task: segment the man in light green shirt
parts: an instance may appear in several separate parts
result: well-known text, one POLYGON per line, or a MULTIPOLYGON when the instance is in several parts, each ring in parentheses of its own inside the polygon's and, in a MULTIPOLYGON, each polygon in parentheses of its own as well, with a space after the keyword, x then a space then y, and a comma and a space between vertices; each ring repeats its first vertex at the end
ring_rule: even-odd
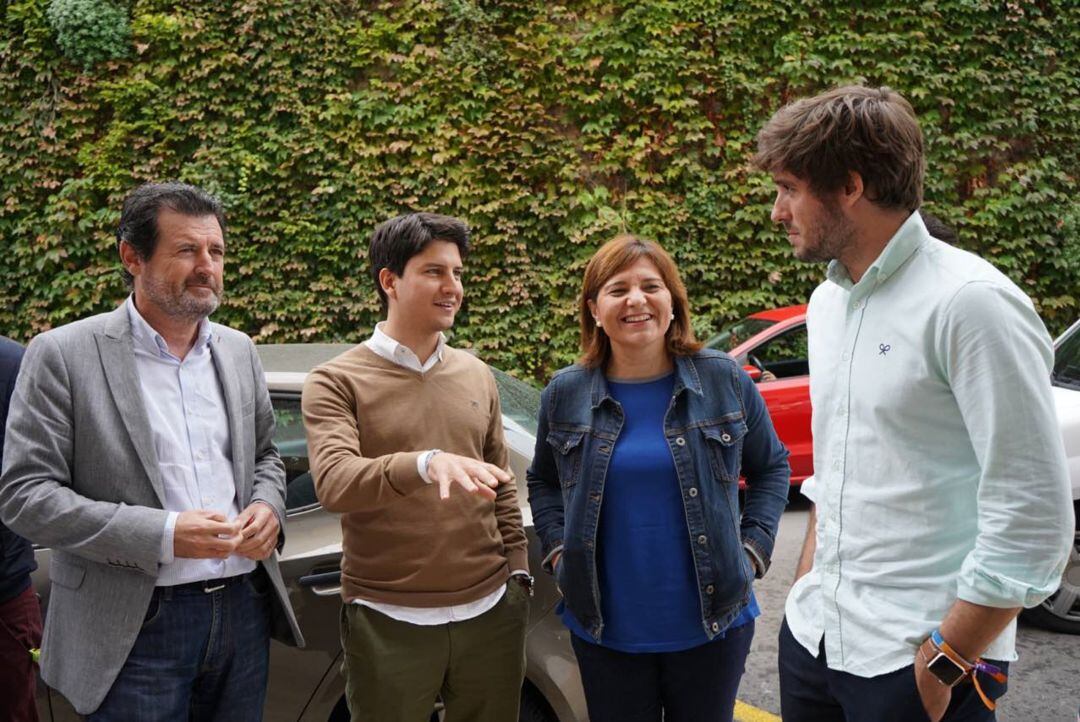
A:
POLYGON ((788 598, 780 642, 781 712, 785 722, 993 721, 994 699, 1004 693, 1008 662, 1015 659, 1015 616, 1055 592, 1071 546, 1074 524, 1067 471, 1049 383, 1052 343, 1028 296, 988 262, 930 236, 919 214, 925 165, 922 134, 908 101, 887 88, 845 87, 785 106, 761 130, 756 165, 772 174, 778 191, 771 217, 784 226, 797 258, 828 263, 827 278, 813 293, 807 312, 815 475, 803 484, 803 493, 814 502, 796 580, 788 598), (981 658, 1001 671, 978 666, 981 658))

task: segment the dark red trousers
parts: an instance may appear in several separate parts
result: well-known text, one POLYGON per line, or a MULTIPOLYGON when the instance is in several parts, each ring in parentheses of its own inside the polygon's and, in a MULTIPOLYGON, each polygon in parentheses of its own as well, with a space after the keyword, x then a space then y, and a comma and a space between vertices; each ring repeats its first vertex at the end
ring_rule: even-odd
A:
POLYGON ((32 586, 14 598, 0 605, 0 719, 15 722, 38 722, 35 700, 37 665, 33 662, 29 649, 40 647, 42 632, 42 622, 39 604, 32 586))

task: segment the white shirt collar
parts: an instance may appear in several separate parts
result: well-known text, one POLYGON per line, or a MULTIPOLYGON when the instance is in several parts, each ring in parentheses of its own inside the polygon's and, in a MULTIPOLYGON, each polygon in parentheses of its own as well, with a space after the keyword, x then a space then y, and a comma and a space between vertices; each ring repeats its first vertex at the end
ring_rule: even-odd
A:
MULTIPOLYGON (((133 340, 149 351, 158 355, 167 354, 172 355, 165 340, 142 316, 137 309, 134 302, 134 295, 130 294, 126 303, 133 340)), ((204 317, 198 324, 198 336, 192 350, 197 351, 210 344, 211 334, 210 321, 204 317)))
POLYGON ((398 365, 424 374, 442 360, 446 343, 445 335, 440 333, 435 350, 429 358, 422 363, 413 351, 385 333, 384 329, 386 321, 377 324, 372 335, 366 343, 370 349, 380 356, 398 365))

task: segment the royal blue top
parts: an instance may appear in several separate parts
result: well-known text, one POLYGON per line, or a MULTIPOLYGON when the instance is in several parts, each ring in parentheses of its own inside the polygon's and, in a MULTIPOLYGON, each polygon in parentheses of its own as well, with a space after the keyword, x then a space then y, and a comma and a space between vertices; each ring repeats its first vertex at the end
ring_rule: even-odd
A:
MULTIPOLYGON (((624 411, 624 422, 610 459, 598 525, 597 556, 601 608, 605 622, 600 645, 624 652, 666 652, 686 650, 710 641, 704 629, 693 559, 687 542, 688 531, 677 473, 664 431, 664 418, 672 399, 675 377, 673 373, 646 382, 618 382, 608 379, 609 391, 624 411)), ((750 601, 728 629, 750 622, 760 614, 752 594, 750 601)), ((569 612, 562 609, 562 620, 572 632, 588 642, 594 642, 569 612)))

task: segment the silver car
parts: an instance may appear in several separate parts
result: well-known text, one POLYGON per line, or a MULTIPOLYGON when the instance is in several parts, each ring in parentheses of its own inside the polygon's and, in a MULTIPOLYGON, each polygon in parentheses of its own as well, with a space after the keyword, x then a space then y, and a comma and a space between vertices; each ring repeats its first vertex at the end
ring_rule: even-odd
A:
MULTIPOLYGON (((340 667, 342 654, 339 637, 341 534, 338 516, 322 509, 314 493, 300 408, 300 394, 308 370, 350 348, 347 344, 287 344, 258 346, 277 420, 276 441, 287 471, 286 544, 280 556, 281 570, 307 646, 303 651, 272 641, 269 680, 263 718, 269 722, 342 722, 349 719, 340 667)), ((493 368, 501 399, 504 430, 518 487, 518 497, 530 544, 530 564, 537 576, 526 645, 526 677, 523 688, 520 715, 521 722, 585 722, 587 715, 580 678, 567 631, 553 610, 560 597, 550 577, 540 571, 540 545, 534 533, 525 484, 525 472, 533 454, 539 391, 493 368)), ((80 718, 61 695, 39 684, 39 712, 43 721, 72 722, 80 718)), ((49 549, 36 550, 39 567, 33 581, 45 605, 48 597, 49 549)), ((440 717, 437 703, 431 719, 440 717)))

